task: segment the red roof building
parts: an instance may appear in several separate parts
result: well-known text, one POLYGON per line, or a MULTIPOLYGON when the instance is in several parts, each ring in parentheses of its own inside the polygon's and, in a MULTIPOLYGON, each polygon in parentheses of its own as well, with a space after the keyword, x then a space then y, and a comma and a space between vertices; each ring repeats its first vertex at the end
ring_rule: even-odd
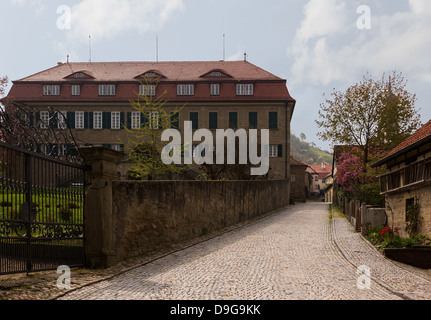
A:
MULTIPOLYGON (((8 98, 18 103, 28 104, 41 110, 40 114, 35 117, 33 125, 46 116, 48 107, 54 108, 66 116, 67 122, 80 145, 101 145, 128 152, 122 141, 127 141, 127 129, 135 129, 134 124, 139 122, 140 118, 130 104, 130 100, 136 100, 139 93, 158 97, 164 93, 165 107, 168 112, 183 106, 178 119, 179 130, 182 130, 184 121, 192 121, 194 129, 203 128, 212 129, 270 129, 270 179, 289 179, 290 175, 289 155, 290 145, 290 124, 296 103, 288 91, 285 80, 246 61, 181 61, 179 62, 104 62, 60 63, 56 66, 13 82, 8 98), (148 85, 147 79, 157 79, 157 86, 148 85)), ((120 172, 124 177, 127 172, 120 172)))

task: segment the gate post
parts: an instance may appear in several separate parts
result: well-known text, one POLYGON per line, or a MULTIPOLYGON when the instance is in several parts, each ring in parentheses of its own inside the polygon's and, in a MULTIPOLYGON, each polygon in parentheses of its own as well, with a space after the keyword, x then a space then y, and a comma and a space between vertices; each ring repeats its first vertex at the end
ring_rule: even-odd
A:
POLYGON ((117 179, 117 171, 118 167, 116 162, 125 155, 123 152, 116 151, 105 147, 84 147, 79 149, 80 153, 89 169, 87 174, 90 184, 86 191, 85 208, 85 241, 86 265, 92 268, 109 268, 117 263, 116 242, 114 228, 114 219, 112 211, 112 181, 117 179))

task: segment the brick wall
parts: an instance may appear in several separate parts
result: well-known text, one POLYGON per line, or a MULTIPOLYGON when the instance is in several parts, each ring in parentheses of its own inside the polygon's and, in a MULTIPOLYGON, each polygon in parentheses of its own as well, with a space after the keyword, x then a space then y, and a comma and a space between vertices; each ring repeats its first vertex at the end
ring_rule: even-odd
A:
POLYGON ((251 182, 237 181, 213 181, 209 182, 191 181, 144 181, 140 182, 124 181, 114 181, 112 185, 113 222, 117 255, 120 260, 130 257, 140 255, 184 241, 237 224, 287 206, 289 202, 289 181, 275 180, 277 181, 255 181, 251 182))

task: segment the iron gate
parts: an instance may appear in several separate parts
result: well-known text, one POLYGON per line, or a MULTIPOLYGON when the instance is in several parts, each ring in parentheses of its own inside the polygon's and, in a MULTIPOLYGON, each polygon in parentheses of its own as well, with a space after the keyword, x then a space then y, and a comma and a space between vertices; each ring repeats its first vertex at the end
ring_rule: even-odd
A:
POLYGON ((0 274, 6 274, 41 271, 57 269, 61 265, 72 267, 85 265, 84 231, 85 169, 73 151, 77 149, 70 131, 64 124, 62 114, 50 109, 48 117, 43 118, 35 108, 23 105, 9 104, 0 113, 0 274))

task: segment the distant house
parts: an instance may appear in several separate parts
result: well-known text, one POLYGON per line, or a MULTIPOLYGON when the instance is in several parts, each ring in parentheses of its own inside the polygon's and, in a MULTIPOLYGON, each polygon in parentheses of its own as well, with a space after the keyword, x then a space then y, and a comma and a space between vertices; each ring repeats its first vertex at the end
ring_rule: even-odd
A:
POLYGON ((317 174, 317 183, 318 193, 319 197, 324 195, 324 191, 328 185, 332 183, 332 170, 333 166, 325 163, 323 163, 319 165, 310 165, 311 169, 313 169, 317 174))
POLYGON ((307 198, 307 193, 308 177, 306 174, 306 170, 308 166, 307 164, 298 160, 291 156, 290 155, 290 159, 291 187, 291 193, 290 198, 294 201, 305 202, 307 198))
POLYGON ((307 198, 312 197, 317 197, 319 194, 320 190, 318 174, 315 170, 310 167, 312 166, 308 166, 306 169, 307 183, 307 189, 308 193, 307 198))
POLYGON ((399 228, 401 235, 406 236, 405 226, 407 225, 408 219, 407 211, 411 209, 413 205, 417 205, 422 222, 420 233, 431 236, 431 121, 430 121, 390 152, 382 159, 373 165, 373 167, 379 167, 385 165, 387 170, 385 175, 380 176, 381 193, 386 195, 386 210, 388 221, 388 225, 399 228))

